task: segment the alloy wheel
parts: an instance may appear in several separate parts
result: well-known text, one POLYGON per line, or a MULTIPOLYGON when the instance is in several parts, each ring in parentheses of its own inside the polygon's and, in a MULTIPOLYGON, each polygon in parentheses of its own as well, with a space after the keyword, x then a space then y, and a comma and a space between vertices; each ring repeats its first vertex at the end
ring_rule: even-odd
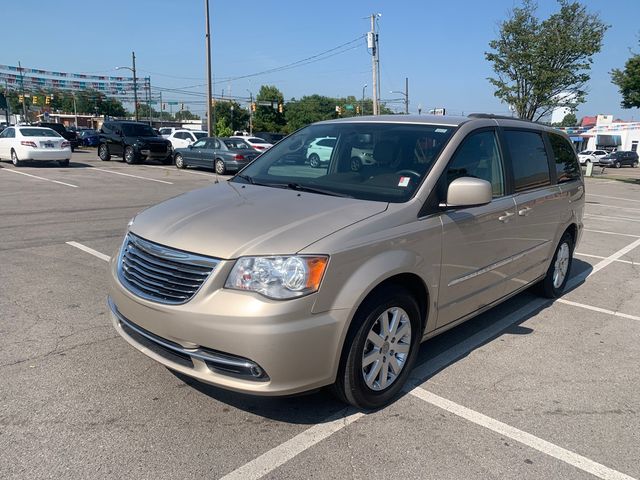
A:
POLYGON ((557 253, 554 265, 553 280, 553 285, 555 289, 560 288, 564 281, 566 277, 568 270, 570 259, 570 246, 566 243, 562 243, 557 253))
POLYGON ((392 307, 385 310, 372 325, 366 339, 362 356, 362 373, 365 383, 372 391, 383 391, 393 384, 402 371, 406 363, 411 345, 412 335, 411 323, 408 315, 404 309, 397 307, 392 307))

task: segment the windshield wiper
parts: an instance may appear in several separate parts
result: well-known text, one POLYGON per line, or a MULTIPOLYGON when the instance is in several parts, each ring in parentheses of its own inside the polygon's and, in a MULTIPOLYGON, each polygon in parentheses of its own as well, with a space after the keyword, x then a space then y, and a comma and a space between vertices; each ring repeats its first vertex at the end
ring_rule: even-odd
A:
POLYGON ((298 183, 288 183, 285 187, 294 190, 308 192, 340 197, 353 198, 351 195, 346 194, 330 190, 316 188, 302 185, 298 183))

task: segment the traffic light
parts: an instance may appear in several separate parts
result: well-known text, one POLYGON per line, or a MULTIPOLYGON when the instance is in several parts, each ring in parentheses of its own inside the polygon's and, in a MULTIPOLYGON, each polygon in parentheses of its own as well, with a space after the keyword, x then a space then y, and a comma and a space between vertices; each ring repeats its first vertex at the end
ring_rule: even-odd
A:
POLYGON ((50 105, 51 101, 51 97, 50 96, 46 96, 45 99, 45 103, 46 105, 50 105))
POLYGON ((282 103, 278 103, 278 111, 279 113, 283 113, 283 105, 282 103))
POLYGON ((24 95, 20 94, 19 97, 19 102, 23 103, 24 101, 24 95))
POLYGON ((181 103, 181 110, 182 110, 186 109, 184 107, 184 103, 181 103))
POLYGON ((35 95, 33 96, 32 97, 32 104, 34 105, 38 105, 39 103, 39 97, 35 95))
POLYGON ((356 114, 360 114, 360 106, 358 105, 356 105, 356 114))
POLYGON ((252 103, 251 104, 251 110, 252 112, 256 112, 256 103, 254 102, 252 103))

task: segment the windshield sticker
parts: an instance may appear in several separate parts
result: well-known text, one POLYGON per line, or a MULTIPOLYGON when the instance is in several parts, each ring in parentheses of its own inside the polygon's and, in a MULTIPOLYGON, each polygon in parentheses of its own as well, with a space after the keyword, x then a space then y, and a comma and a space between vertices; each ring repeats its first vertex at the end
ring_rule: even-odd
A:
POLYGON ((448 129, 438 128, 436 130, 435 128, 435 133, 445 133, 449 130, 448 129))
POLYGON ((410 181, 410 177, 401 176, 398 185, 400 187, 406 187, 408 186, 410 181))

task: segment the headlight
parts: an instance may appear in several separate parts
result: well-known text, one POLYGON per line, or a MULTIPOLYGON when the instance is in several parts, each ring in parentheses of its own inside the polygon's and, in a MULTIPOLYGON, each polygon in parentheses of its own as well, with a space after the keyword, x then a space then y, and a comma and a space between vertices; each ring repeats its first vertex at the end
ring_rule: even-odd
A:
POLYGON ((244 257, 237 260, 225 283, 225 288, 257 292, 271 299, 288 299, 302 296, 318 291, 328 260, 327 256, 271 256, 269 257, 244 257))

